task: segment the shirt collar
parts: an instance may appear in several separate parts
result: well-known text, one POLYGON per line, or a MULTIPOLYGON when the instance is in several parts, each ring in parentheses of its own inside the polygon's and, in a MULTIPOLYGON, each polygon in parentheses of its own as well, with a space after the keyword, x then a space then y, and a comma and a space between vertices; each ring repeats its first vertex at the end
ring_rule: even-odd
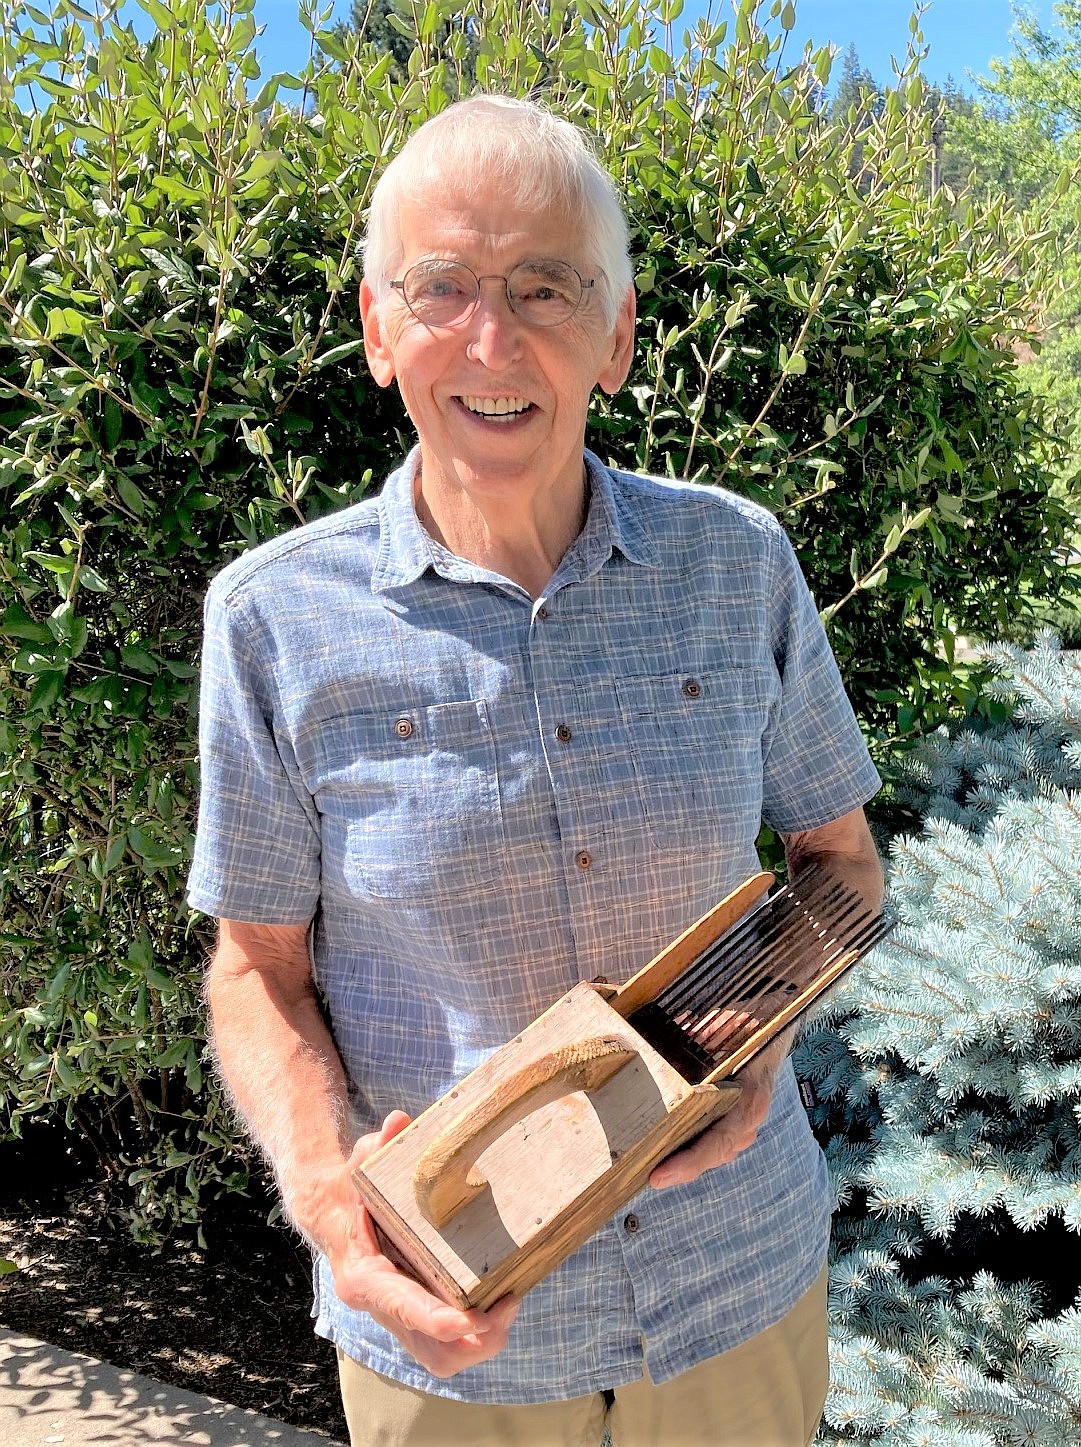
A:
POLYGON ((590 524, 595 519, 598 532, 603 533, 609 548, 618 548, 630 562, 645 566, 655 566, 659 561, 659 555, 635 511, 632 501, 621 484, 621 475, 604 465, 596 455, 586 449, 584 456, 591 492, 591 504, 585 532, 590 532, 590 524))
MULTIPOLYGON (((380 496, 381 512, 380 545, 372 579, 373 592, 377 594, 411 585, 429 568, 464 581, 477 581, 484 571, 453 556, 431 538, 417 518, 414 502, 414 487, 421 454, 417 446, 387 479, 380 496)), ((648 566, 658 563, 657 551, 640 524, 616 474, 587 449, 584 458, 591 499, 585 526, 563 562, 575 561, 579 575, 585 577, 598 570, 617 547, 631 563, 648 566)))
POLYGON ((372 587, 375 594, 411 584, 435 563, 435 544, 417 519, 414 503, 414 484, 420 461, 420 446, 413 448, 401 466, 389 475, 380 494, 380 539, 378 556, 373 570, 372 587))

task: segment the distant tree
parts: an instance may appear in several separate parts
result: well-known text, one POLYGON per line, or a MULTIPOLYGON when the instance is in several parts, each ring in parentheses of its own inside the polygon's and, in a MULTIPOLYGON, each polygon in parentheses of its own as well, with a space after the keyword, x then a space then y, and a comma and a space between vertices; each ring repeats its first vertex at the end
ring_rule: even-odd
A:
POLYGON ((856 129, 863 129, 870 117, 880 111, 884 98, 883 91, 871 73, 861 65, 856 46, 850 43, 843 55, 841 75, 836 90, 828 108, 829 119, 833 121, 849 121, 856 129))
POLYGON ((967 150, 980 179, 989 190, 1000 190, 1025 204, 1047 194, 1052 185, 1059 187, 1060 199, 1054 214, 1059 256, 1057 290, 1047 300, 1042 354, 1026 370, 1034 388, 1068 418, 1081 449, 1081 152, 1081 2, 1064 0, 1054 6, 1054 24, 1048 27, 1029 15, 1019 13, 1015 27, 1013 52, 1007 59, 990 62, 990 75, 978 79, 978 104, 972 113, 953 117, 953 143, 967 150))
POLYGON ((1017 14, 1012 53, 1007 59, 992 59, 989 76, 978 77, 975 107, 954 117, 954 143, 969 153, 982 180, 990 187, 1001 187, 1022 203, 1032 199, 1055 180, 1064 167, 1081 158, 1081 4, 1076 0, 1055 4, 1055 27, 1047 28, 1031 15, 1017 14))
POLYGON ((402 5, 394 0, 352 0, 348 27, 372 42, 380 51, 390 53, 403 70, 407 65, 414 43, 414 37, 403 33, 392 24, 390 15, 402 13, 402 5))
MULTIPOLYGON (((829 121, 847 127, 854 136, 860 136, 868 130, 884 105, 884 94, 871 73, 861 65, 855 44, 850 44, 844 53, 841 74, 836 90, 825 112, 829 121)), ((858 143, 853 147, 851 169, 853 176, 861 175, 864 167, 864 147, 858 143)))
POLYGON ((964 138, 963 125, 959 130, 958 117, 962 122, 976 115, 979 107, 975 98, 965 94, 951 74, 941 87, 933 85, 928 87, 925 105, 931 118, 932 142, 937 158, 937 182, 947 187, 955 194, 964 189, 971 177, 982 173, 982 155, 964 138))

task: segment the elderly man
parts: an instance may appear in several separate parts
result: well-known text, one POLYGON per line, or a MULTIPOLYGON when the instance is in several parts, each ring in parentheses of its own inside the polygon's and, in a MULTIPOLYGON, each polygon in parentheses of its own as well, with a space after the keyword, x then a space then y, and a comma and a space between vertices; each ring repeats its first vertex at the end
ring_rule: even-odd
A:
POLYGON ((191 904, 221 919, 207 990, 220 1071, 275 1171, 288 1217, 316 1248, 316 1330, 336 1343, 353 1444, 590 1444, 608 1427, 616 1447, 687 1443, 803 1447, 813 1437, 826 1390, 824 1268, 830 1209, 824 1170, 780 1046, 743 1070, 739 1104, 695 1142, 659 1166, 637 1200, 523 1299, 468 1312, 443 1304, 385 1258, 349 1178, 355 1164, 582 978, 625 979, 757 866, 755 841, 763 818, 783 834, 793 870, 817 860, 877 902, 881 874, 861 809, 878 784, 791 548, 770 515, 731 494, 613 471, 583 449, 590 393, 622 386, 633 354, 634 296, 623 215, 611 182, 575 128, 531 104, 485 96, 456 105, 421 128, 387 170, 373 198, 360 300, 368 365, 380 386, 398 385, 419 444, 377 497, 255 549, 216 578, 208 599, 201 733, 203 791, 191 904))

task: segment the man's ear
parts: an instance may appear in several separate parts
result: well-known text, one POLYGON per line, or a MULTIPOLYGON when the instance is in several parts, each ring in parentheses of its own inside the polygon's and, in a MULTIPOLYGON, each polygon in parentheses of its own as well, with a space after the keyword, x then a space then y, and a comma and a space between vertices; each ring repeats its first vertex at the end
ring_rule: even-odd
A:
POLYGON ((368 280, 363 279, 360 286, 359 301, 363 330, 365 351, 369 369, 375 381, 382 387, 389 387, 395 378, 394 358, 385 336, 377 301, 368 280))
POLYGON ((633 358, 636 309, 634 288, 633 283, 627 290, 619 309, 611 336, 611 351, 598 376, 598 385, 608 394, 613 395, 619 391, 628 376, 633 358))

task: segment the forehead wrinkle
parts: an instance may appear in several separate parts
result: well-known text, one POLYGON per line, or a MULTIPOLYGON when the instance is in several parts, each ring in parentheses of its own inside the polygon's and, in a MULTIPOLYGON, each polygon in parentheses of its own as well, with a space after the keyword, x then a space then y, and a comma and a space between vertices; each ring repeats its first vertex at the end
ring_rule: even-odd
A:
MULTIPOLYGON (((558 266, 574 266, 563 253, 542 254, 533 253, 526 255, 512 264, 507 273, 524 267, 535 269, 543 274, 553 274, 558 266)), ((463 267, 479 275, 471 264, 459 255, 434 251, 420 254, 410 265, 410 269, 431 263, 442 263, 463 267)), ((482 273, 486 275, 499 273, 482 273)))
POLYGON ((438 195, 421 191, 411 192, 399 207, 399 237, 405 256, 410 252, 409 242, 419 242, 422 249, 415 259, 460 259, 475 270, 474 258, 511 256, 511 266, 523 260, 546 258, 571 261, 585 252, 576 219, 560 207, 516 210, 494 196, 488 205, 469 194, 444 188, 438 195), (537 247, 535 237, 539 227, 551 233, 551 247, 537 247))

